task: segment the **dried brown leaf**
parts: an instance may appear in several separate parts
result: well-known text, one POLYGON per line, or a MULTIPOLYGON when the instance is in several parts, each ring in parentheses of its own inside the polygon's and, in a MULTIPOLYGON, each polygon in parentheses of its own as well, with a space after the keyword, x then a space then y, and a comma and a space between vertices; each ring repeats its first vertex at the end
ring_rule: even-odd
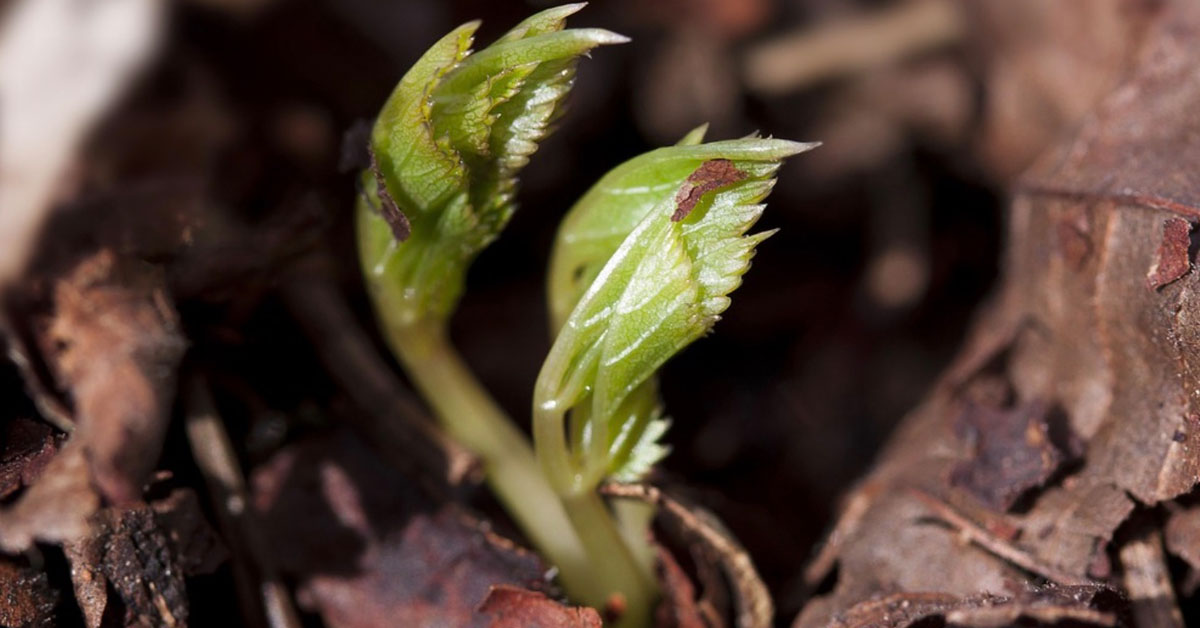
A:
POLYGON ((174 393, 176 367, 185 348, 175 311, 166 296, 161 273, 144 263, 120 260, 107 249, 81 261, 54 289, 54 316, 42 344, 61 385, 72 393, 79 427, 74 437, 85 447, 93 483, 107 499, 118 504, 132 503, 140 498, 143 483, 157 461, 174 393))
POLYGON ((966 490, 993 509, 1003 511, 1010 509, 1022 495, 1031 489, 1042 485, 1058 468, 1065 456, 1051 441, 1047 416, 1048 409, 1044 403, 1032 402, 1010 409, 1001 409, 969 402, 959 418, 957 426, 974 448, 972 458, 955 465, 950 477, 951 484, 966 490))
POLYGON ((595 609, 588 607, 571 607, 552 600, 542 593, 508 585, 498 585, 491 588, 476 611, 487 619, 485 625, 489 628, 600 628, 602 624, 601 617, 595 609))
MULTIPOLYGON (((962 597, 1005 590, 1006 582, 1023 577, 1014 558, 1029 557, 1065 579, 1080 581, 1114 575, 1109 559, 1115 531, 1131 516, 1136 500, 1150 506, 1192 492, 1200 474, 1200 346, 1200 321, 1195 314, 1200 278, 1187 271, 1190 222, 1200 216, 1200 117, 1200 78, 1190 60, 1200 54, 1200 4, 1165 0, 1158 11, 1130 8, 1149 21, 1144 37, 1123 44, 1138 50, 1124 84, 1107 96, 1079 127, 1077 136, 1042 158, 1017 191, 1011 210, 1004 282, 992 308, 980 321, 960 358, 934 393, 904 422, 865 485, 873 487, 866 504, 857 504, 832 555, 822 553, 822 566, 838 564, 838 580, 832 593, 809 603, 799 621, 799 626, 818 626, 873 597, 907 590, 962 597), (955 421, 986 378, 999 378, 1018 408, 1037 400, 1062 414, 1063 428, 1078 441, 1081 458, 1064 475, 1019 437, 1031 421, 973 421, 986 450, 984 434, 1002 444, 997 464, 980 465, 980 453, 951 438, 955 421), (1014 505, 1006 489, 1047 484, 1022 504, 1025 513, 1005 519, 1012 532, 994 536, 995 547, 1021 549, 1004 560, 982 560, 983 548, 958 542, 954 534, 933 530, 902 491, 914 487, 985 522, 938 483, 957 466, 960 480, 998 508, 1014 505), (1158 290, 1147 291, 1147 269, 1159 262, 1150 284, 1158 290)), ((1028 620, 1110 623, 1116 618, 1089 615, 1096 608, 1045 611, 1028 620)), ((972 611, 972 620, 992 625, 1015 620, 1007 611, 972 611)), ((957 610, 946 622, 969 619, 957 610)), ((1035 428, 1035 442, 1048 433, 1035 428)), ((1061 9, 1041 7, 1050 16, 1061 9)))
POLYGON ((859 628, 876 627, 903 628, 931 618, 941 617, 947 625, 986 628, 1015 625, 1022 620, 1032 621, 1034 625, 1054 625, 1064 621, 1093 626, 1115 626, 1118 616, 1110 609, 1111 601, 1105 597, 1106 588, 1093 586, 1025 588, 1013 595, 980 594, 962 597, 939 593, 900 593, 877 600, 863 602, 836 616, 828 625, 832 628, 859 628))
POLYGON ((706 628, 723 624, 712 622, 706 622, 697 603, 695 587, 691 580, 671 554, 666 548, 659 547, 658 556, 658 569, 660 583, 663 589, 663 599, 656 610, 657 627, 666 628, 706 628))
POLYGON ((27 490, 13 506, 0 512, 0 547, 11 552, 25 551, 35 540, 53 542, 83 537, 88 531, 88 519, 100 506, 100 498, 91 485, 85 450, 81 442, 69 441, 59 453, 51 459, 36 483, 27 490))
POLYGON ((485 620, 474 611, 493 585, 536 586, 544 583, 544 568, 537 556, 513 545, 451 506, 436 508, 418 488, 347 431, 343 430, 289 446, 251 474, 252 499, 264 530, 268 548, 281 573, 298 581, 297 603, 321 615, 327 625, 338 628, 390 625, 443 625, 466 626, 485 620))
POLYGON ((33 483, 58 451, 59 443, 50 427, 42 423, 18 418, 8 422, 0 428, 3 433, 0 439, 3 445, 0 449, 0 498, 8 497, 18 490, 33 483))

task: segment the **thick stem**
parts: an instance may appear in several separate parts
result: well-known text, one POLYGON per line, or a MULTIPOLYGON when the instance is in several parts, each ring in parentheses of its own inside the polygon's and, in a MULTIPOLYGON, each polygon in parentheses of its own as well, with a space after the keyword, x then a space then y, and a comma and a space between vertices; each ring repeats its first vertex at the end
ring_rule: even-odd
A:
MULTIPOLYGON (((563 348, 572 345, 564 336, 573 333, 572 329, 563 329, 544 363, 535 387, 533 415, 533 431, 537 456, 542 469, 559 495, 591 561, 594 578, 611 585, 609 591, 620 595, 625 607, 616 625, 622 628, 633 628, 647 625, 651 618, 652 605, 658 593, 652 560, 643 560, 653 554, 646 539, 624 534, 596 490, 600 477, 587 477, 584 470, 596 467, 607 468, 606 450, 595 451, 589 446, 582 453, 583 465, 578 465, 567 442, 565 419, 568 405, 578 402, 579 386, 562 383, 567 364, 567 354, 563 348)), ((596 422, 586 409, 574 419, 591 422, 591 439, 608 439, 604 433, 596 433, 596 422)), ((584 445, 583 439, 573 436, 576 446, 584 445)))
POLYGON ((656 580, 648 565, 639 560, 630 549, 602 497, 594 490, 563 496, 563 502, 588 554, 593 558, 591 566, 594 575, 600 582, 617 583, 611 590, 613 594, 619 594, 623 603, 621 615, 615 625, 620 628, 642 628, 650 625, 652 606, 658 594, 656 580))
POLYGON ((603 609, 617 592, 626 602, 619 628, 639 628, 648 624, 657 588, 652 571, 633 554, 596 491, 569 491, 561 498, 542 473, 529 442, 477 382, 448 341, 444 324, 422 322, 408 325, 388 325, 387 340, 413 380, 452 436, 478 456, 484 465, 489 486, 525 534, 550 562, 557 566, 566 591, 577 601, 603 609))
POLYGON ((483 464, 489 486, 524 533, 549 561, 558 567, 563 585, 571 595, 589 604, 601 604, 607 595, 607 589, 590 576, 591 564, 561 502, 542 474, 528 441, 476 381, 448 341, 444 324, 424 322, 405 326, 391 325, 387 326, 387 339, 393 351, 402 361, 407 372, 452 436, 479 457, 483 464))

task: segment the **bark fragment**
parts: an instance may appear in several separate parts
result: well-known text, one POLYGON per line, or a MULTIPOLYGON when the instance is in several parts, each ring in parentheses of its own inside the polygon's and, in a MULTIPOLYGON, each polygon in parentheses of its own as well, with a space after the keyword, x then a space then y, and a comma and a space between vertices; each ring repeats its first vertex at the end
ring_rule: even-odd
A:
POLYGON ((50 586, 46 574, 7 557, 0 557, 0 625, 16 628, 48 628, 55 625, 54 610, 59 596, 50 586))
POLYGON ((1200 584, 1200 506, 1193 505, 1186 507, 1174 507, 1167 520, 1164 532, 1164 542, 1167 550, 1185 561, 1189 572, 1182 587, 1182 593, 1189 596, 1194 594, 1200 584))
MULTIPOLYGON (((206 562, 198 557, 180 554, 180 550, 195 544, 196 530, 170 530, 159 521, 154 508, 144 505, 132 508, 106 508, 92 518, 93 532, 85 538, 64 544, 64 550, 72 566, 72 578, 79 604, 89 628, 97 628, 111 612, 110 605, 118 602, 125 626, 186 626, 189 613, 184 577, 206 562), (116 593, 115 599, 108 596, 108 586, 116 593)), ((172 501, 159 506, 161 511, 169 515, 189 499, 175 496, 172 501)), ((212 548, 215 542, 210 530, 203 526, 208 540, 201 542, 200 548, 212 548)), ((202 521, 198 512, 174 517, 202 521)), ((189 502, 195 504, 194 495, 189 502)))
POLYGON ((1149 289, 1156 290, 1180 278, 1192 269, 1189 254, 1191 223, 1183 218, 1167 218, 1162 225, 1162 238, 1155 261, 1147 273, 1146 284, 1149 289))

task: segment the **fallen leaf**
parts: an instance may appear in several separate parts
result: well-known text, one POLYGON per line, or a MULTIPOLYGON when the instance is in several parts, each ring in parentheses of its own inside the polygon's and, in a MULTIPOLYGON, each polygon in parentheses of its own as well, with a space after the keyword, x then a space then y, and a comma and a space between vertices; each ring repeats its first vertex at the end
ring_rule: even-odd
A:
POLYGON ((660 546, 658 552, 658 570, 660 583, 663 589, 663 598, 656 610, 656 625, 662 628, 704 628, 708 627, 697 604, 697 598, 694 584, 668 550, 660 546))
POLYGON ((85 448, 93 483, 105 498, 116 504, 131 504, 140 498, 144 480, 156 464, 169 417, 169 410, 174 396, 175 370, 185 346, 179 331, 177 315, 165 294, 162 273, 145 263, 118 259, 111 251, 103 250, 81 261, 54 286, 54 314, 42 344, 61 386, 73 396, 78 427, 74 436, 85 448))
POLYGON ((1064 454, 1051 442, 1047 417, 1048 409, 1044 403, 1030 402, 1011 409, 999 409, 970 402, 959 417, 959 429, 973 445, 973 457, 958 464, 951 472, 950 481, 953 486, 963 488, 992 508, 999 511, 1009 510, 1026 492, 1045 483, 1064 460, 1064 454))
POLYGON ((940 618, 948 625, 979 628, 1015 625, 1054 625, 1064 622, 1093 626, 1117 626, 1117 614, 1114 609, 1121 599, 1102 586, 1088 586, 1068 587, 1047 586, 1022 589, 1014 595, 1002 595, 985 593, 962 597, 939 593, 900 593, 877 600, 863 602, 836 616, 828 625, 832 628, 857 628, 878 627, 901 628, 915 625, 929 619, 940 618))
POLYGON ((470 626, 484 621, 475 611, 493 585, 545 588, 545 568, 537 556, 512 544, 453 506, 436 507, 416 485, 381 460, 352 433, 344 429, 288 446, 251 473, 252 501, 262 524, 268 548, 281 573, 297 581, 297 600, 300 606, 320 614, 327 625, 336 628, 437 625, 470 626))
POLYGON ((43 423, 27 419, 18 418, 8 422, 0 429, 3 433, 0 450, 0 498, 8 497, 18 490, 33 483, 58 451, 59 443, 51 428, 43 423))
MULTIPOLYGON (((957 468, 959 482, 998 506, 1015 506, 1010 493, 1024 486, 1043 486, 1003 519, 1003 542, 1044 569, 1040 575, 1084 582, 1113 577, 1114 534, 1141 503, 1149 508, 1192 492, 1200 475, 1200 413, 1200 322, 1196 315, 1200 278, 1185 268, 1190 223, 1200 216, 1200 141, 1200 78, 1190 60, 1200 53, 1200 4, 1166 0, 1138 19, 1149 19, 1144 35, 1132 43, 1131 72, 1079 125, 1075 136, 1041 157, 1015 191, 1009 217, 1005 273, 998 296, 973 329, 963 354, 933 393, 905 419, 864 484, 872 489, 845 516, 835 550, 821 554, 824 569, 838 568, 833 591, 808 603, 796 626, 821 626, 870 600, 908 590, 961 598, 1005 591, 1008 583, 1029 577, 1014 561, 983 555, 985 547, 961 543, 952 530, 937 530, 903 491, 915 489, 966 512, 972 507, 938 482, 957 468), (972 402, 972 386, 987 378, 999 378, 1018 409, 1036 402, 1061 413, 1062 426, 1078 443, 1079 460, 1060 470, 1033 445, 1053 430, 1038 426, 1036 416, 971 418, 984 450, 997 438, 999 461, 981 465, 978 448, 953 437, 955 421, 972 402), (1155 291, 1147 291, 1147 270, 1159 259, 1155 291), (977 468, 957 466, 966 459, 977 468)), ((1106 608, 1054 603, 1028 619, 1033 622, 1071 621, 1102 624, 1125 620, 1106 608)), ((946 611, 943 621, 1007 625, 1017 618, 1005 610, 946 611)), ((1186 541, 1166 535, 1169 546, 1186 548, 1186 541)), ((1060 452, 1075 454, 1075 446, 1060 447, 1060 452)))
POLYGON ((88 519, 100 506, 100 498, 91 485, 85 450, 80 442, 68 441, 61 451, 50 460, 37 482, 23 493, 15 504, 8 508, 0 511, 0 548, 10 552, 25 551, 34 541, 53 542, 81 538, 88 533, 88 519))
POLYGON ((542 593, 507 585, 498 585, 491 588, 478 608, 477 613, 487 618, 486 627, 491 628, 599 628, 603 625, 598 611, 589 607, 571 607, 552 600, 542 593))

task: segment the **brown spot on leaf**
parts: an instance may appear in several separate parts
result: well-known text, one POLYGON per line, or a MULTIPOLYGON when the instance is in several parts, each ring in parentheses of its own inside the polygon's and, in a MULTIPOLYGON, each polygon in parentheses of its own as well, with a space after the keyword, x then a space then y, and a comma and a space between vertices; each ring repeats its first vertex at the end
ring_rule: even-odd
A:
POLYGON ((725 159, 715 159, 704 162, 693 172, 689 175, 684 184, 677 193, 675 199, 676 208, 671 217, 672 222, 677 222, 685 218, 695 207, 706 193, 722 188, 745 179, 748 175, 734 166, 732 161, 725 159))
POLYGON ((595 609, 588 607, 571 607, 552 600, 542 593, 508 585, 499 585, 491 588, 476 611, 488 619, 487 628, 600 628, 602 624, 600 615, 595 609))
POLYGON ((1162 239, 1157 252, 1156 260, 1147 273, 1146 284, 1148 289, 1156 290, 1180 278, 1192 268, 1189 257, 1190 235, 1193 224, 1184 218, 1172 217, 1164 220, 1162 224, 1162 239))
POLYGON ((375 179, 377 186, 376 190, 380 205, 380 211, 383 218, 389 225, 396 240, 402 242, 408 239, 411 234, 411 225, 407 217, 394 201, 387 188, 386 179, 378 165, 374 151, 369 145, 368 150, 370 162, 370 169, 375 179))

